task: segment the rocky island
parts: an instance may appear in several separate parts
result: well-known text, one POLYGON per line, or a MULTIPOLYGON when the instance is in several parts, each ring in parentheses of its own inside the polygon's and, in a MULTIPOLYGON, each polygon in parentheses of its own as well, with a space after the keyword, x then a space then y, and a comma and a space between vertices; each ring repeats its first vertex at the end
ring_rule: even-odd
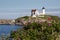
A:
POLYGON ((46 40, 44 39, 49 40, 60 40, 60 17, 56 16, 48 15, 44 15, 44 17, 36 17, 26 16, 15 19, 15 23, 24 25, 25 26, 21 29, 19 29, 16 31, 11 32, 11 38, 13 38, 17 40, 19 39, 20 40, 46 40))
POLYGON ((46 22, 51 23, 51 21, 59 21, 60 19, 60 17, 56 16, 49 15, 45 15, 45 17, 36 17, 26 16, 15 19, 15 24, 26 25, 33 22, 41 23, 42 22, 46 22), (49 20, 50 20, 50 21, 49 22, 49 20))

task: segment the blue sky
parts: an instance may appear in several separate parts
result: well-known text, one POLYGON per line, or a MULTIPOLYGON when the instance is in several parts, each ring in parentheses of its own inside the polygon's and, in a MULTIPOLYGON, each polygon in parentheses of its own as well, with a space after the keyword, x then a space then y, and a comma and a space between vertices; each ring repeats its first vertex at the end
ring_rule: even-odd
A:
POLYGON ((0 0, 0 9, 27 9, 36 8, 41 9, 42 7, 43 6, 44 6, 49 9, 50 8, 60 8, 60 4, 59 6, 60 2, 60 0, 44 0, 44 2, 43 4, 43 0, 0 0))
MULTIPOLYGON (((32 9, 36 8, 37 9, 41 9, 44 5, 46 9, 60 9, 60 0, 44 0, 44 3, 43 0, 0 0, 0 18, 3 18, 1 19, 6 18, 15 18, 20 16, 29 15, 31 13, 29 12, 25 12, 25 14, 23 11, 25 9, 32 9), (23 12, 24 13, 20 13, 22 12, 23 12), (29 14, 28 15, 28 13, 29 13, 29 14), (23 10, 22 10, 22 9, 23 9, 23 10)), ((29 10, 29 11, 30 11, 31 10, 29 10)))

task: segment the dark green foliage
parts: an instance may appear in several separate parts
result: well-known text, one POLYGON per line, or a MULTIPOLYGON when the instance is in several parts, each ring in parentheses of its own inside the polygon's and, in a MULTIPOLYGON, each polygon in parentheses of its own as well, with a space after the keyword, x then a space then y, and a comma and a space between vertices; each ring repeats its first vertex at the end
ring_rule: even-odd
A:
POLYGON ((30 16, 26 16, 22 17, 15 19, 15 23, 20 23, 21 19, 23 19, 27 20, 29 17, 30 16))
MULTIPOLYGON (((48 27, 46 23, 43 27, 43 25, 41 25, 45 23, 39 24, 34 22, 31 24, 30 24, 23 28, 25 30, 19 31, 18 32, 18 33, 14 33, 14 32, 10 35, 15 38, 16 37, 16 34, 19 34, 17 36, 20 35, 20 39, 24 40, 22 39, 29 40, 54 40, 54 36, 52 34, 55 32, 59 33, 60 28, 58 27, 60 26, 55 26, 53 23, 53 25, 49 27, 49 25, 48 27), (44 29, 44 27, 45 27, 45 28, 44 29)), ((57 25, 57 24, 56 23, 56 25, 57 25)))
POLYGON ((23 16, 25 17, 21 17, 27 19, 30 17, 27 16, 23 16))
POLYGON ((16 32, 12 32, 11 35, 11 37, 15 38, 17 40, 19 38, 22 40, 56 40, 56 39, 58 36, 60 32, 60 23, 59 18, 55 17, 56 16, 53 17, 51 16, 53 20, 51 21, 51 25, 49 26, 48 24, 50 23, 46 22, 40 22, 42 23, 33 22, 30 24, 29 24, 21 29, 22 30, 17 30, 16 32), (56 20, 57 20, 57 21, 56 22, 56 20))

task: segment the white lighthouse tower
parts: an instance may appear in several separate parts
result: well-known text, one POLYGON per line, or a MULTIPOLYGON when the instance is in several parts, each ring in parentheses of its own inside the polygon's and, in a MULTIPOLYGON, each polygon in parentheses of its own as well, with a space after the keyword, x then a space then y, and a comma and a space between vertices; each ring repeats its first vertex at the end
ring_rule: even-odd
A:
POLYGON ((42 8, 43 13, 41 14, 45 15, 45 7, 42 8))

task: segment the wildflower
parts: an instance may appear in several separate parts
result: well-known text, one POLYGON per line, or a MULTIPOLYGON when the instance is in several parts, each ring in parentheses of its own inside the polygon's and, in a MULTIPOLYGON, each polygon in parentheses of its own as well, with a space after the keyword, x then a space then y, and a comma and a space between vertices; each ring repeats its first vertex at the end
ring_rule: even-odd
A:
POLYGON ((17 39, 20 40, 20 38, 17 39))
POLYGON ((48 17, 48 20, 51 20, 51 17, 48 17))
POLYGON ((13 32, 17 33, 16 32, 15 29, 13 32))
POLYGON ((51 23, 48 23, 48 26, 51 26, 51 23))

